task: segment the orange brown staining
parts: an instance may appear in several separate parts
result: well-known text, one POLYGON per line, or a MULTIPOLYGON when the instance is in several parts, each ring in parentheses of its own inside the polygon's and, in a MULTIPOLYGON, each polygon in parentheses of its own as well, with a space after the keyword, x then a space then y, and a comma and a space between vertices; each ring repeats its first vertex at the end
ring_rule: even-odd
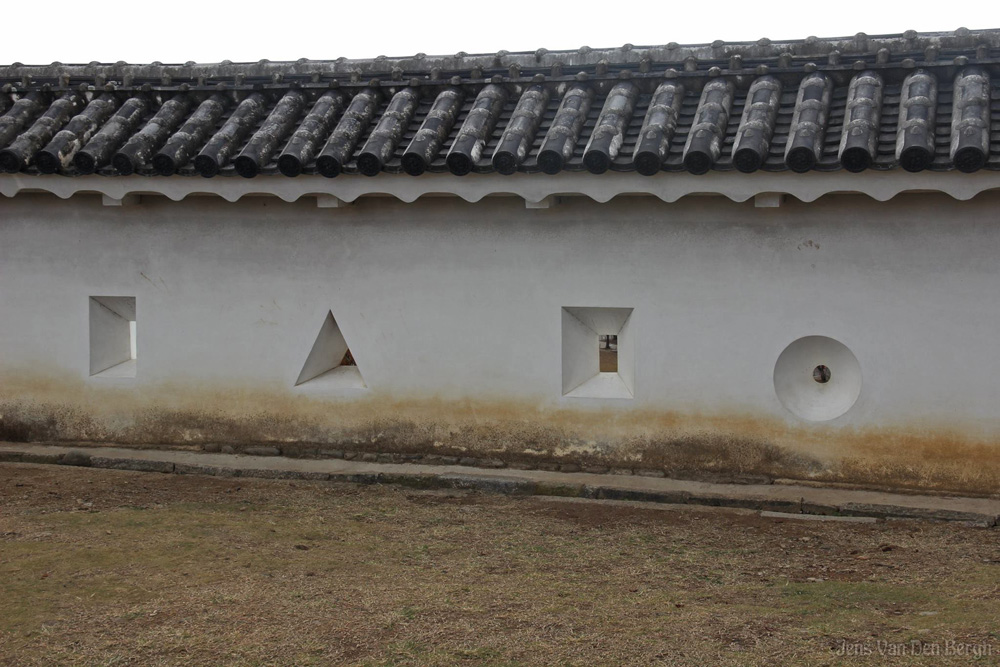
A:
POLYGON ((361 452, 387 452, 497 458, 507 463, 559 463, 662 470, 674 477, 717 479, 732 476, 762 476, 980 494, 995 493, 1000 486, 1000 447, 971 426, 937 425, 856 429, 803 425, 735 410, 731 413, 638 409, 625 412, 548 407, 517 401, 374 396, 349 402, 334 402, 297 395, 276 385, 268 388, 199 385, 182 380, 133 390, 97 389, 79 378, 23 373, 0 378, 0 440, 109 442, 156 447, 197 447, 204 443, 228 443, 238 446, 274 444, 287 455, 314 456, 325 447, 361 452))

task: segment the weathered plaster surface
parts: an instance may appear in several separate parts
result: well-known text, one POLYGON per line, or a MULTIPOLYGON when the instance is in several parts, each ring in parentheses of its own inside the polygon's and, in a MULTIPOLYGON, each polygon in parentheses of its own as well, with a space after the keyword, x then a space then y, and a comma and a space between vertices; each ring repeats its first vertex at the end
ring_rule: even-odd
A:
POLYGON ((0 201, 0 439, 127 442, 169 444, 276 442, 306 450, 328 445, 374 451, 465 453, 516 461, 559 460, 666 469, 669 473, 752 473, 988 492, 1000 490, 1000 355, 995 355, 997 268, 993 250, 1000 241, 1000 194, 985 193, 964 203, 940 194, 907 194, 884 204, 856 194, 827 196, 810 205, 792 200, 773 210, 716 197, 687 198, 670 205, 651 197, 618 197, 603 206, 574 197, 551 209, 526 210, 515 198, 495 197, 474 204, 455 198, 430 198, 413 205, 372 197, 335 210, 259 197, 229 203, 217 198, 144 197, 139 207, 104 208, 98 196, 79 195, 67 200, 31 193, 0 201), (634 399, 627 401, 562 396, 561 314, 563 306, 633 307, 629 325, 635 358, 634 399), (810 423, 792 416, 774 396, 773 364, 788 343, 807 335, 827 335, 850 347, 865 377, 859 400, 847 413, 829 422, 810 423), (89 377, 88 297, 108 294, 135 296, 139 334, 136 378, 89 377), (295 383, 327 312, 332 312, 363 374, 367 389, 335 390, 295 383))

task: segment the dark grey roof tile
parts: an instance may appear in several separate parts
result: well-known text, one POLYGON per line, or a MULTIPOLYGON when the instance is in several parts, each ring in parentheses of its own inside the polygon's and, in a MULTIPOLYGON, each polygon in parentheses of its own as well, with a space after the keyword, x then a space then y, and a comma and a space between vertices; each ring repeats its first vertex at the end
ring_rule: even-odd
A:
POLYGON ((933 162, 935 155, 935 127, 938 88, 936 76, 923 70, 918 70, 908 76, 903 82, 899 104, 895 158, 903 168, 909 171, 920 171, 927 168, 933 162))
POLYGON ((964 172, 972 172, 984 167, 990 154, 991 100, 991 88, 989 75, 981 67, 967 67, 955 77, 953 96, 951 135, 949 158, 954 163, 956 168, 964 172))
POLYGON ((458 135, 449 149, 446 160, 449 170, 456 175, 464 175, 470 173, 484 156, 484 150, 494 130, 507 99, 507 90, 500 85, 490 84, 483 88, 477 96, 470 111, 463 121, 458 135))
POLYGON ((465 97, 460 88, 448 87, 438 94, 419 129, 410 140, 401 160, 402 170, 411 175, 421 175, 434 161, 454 126, 465 97))
POLYGON ((341 91, 331 90, 319 96, 309 113, 295 131, 279 157, 278 168, 282 174, 293 177, 302 173, 305 165, 312 161, 325 142, 336 120, 342 112, 346 103, 345 95, 341 91))
POLYGON ((234 161, 234 167, 241 176, 251 178, 259 174, 262 168, 267 166, 279 145, 289 137, 300 120, 306 104, 306 95, 296 88, 287 92, 276 105, 234 161))
POLYGON ((551 97, 549 88, 539 84, 534 84, 524 89, 492 155, 492 167, 501 174, 508 175, 515 173, 527 157, 538 133, 551 97))
POLYGON ((216 124, 231 103, 230 98, 217 92, 200 103, 195 111, 179 131, 172 135, 165 145, 153 158, 152 163, 157 173, 165 176, 172 175, 185 166, 215 128, 216 124))
POLYGON ((733 164, 738 170, 748 173, 759 169, 767 157, 776 122, 782 89, 780 81, 775 77, 767 75, 755 80, 747 92, 742 118, 731 151, 733 164))
POLYGON ((31 126, 28 130, 22 133, 6 148, 0 151, 0 169, 9 173, 17 172, 27 167, 39 150, 46 145, 59 130, 77 113, 83 108, 86 100, 74 92, 66 94, 52 102, 47 109, 31 126))
POLYGON ((395 150, 414 115, 419 99, 419 92, 415 89, 407 87, 396 93, 392 98, 387 108, 382 114, 374 130, 368 138, 356 161, 359 172, 368 176, 376 176, 393 155, 395 150))
POLYGON ((683 158, 685 167, 694 174, 705 174, 719 158, 722 150, 722 145, 728 125, 734 97, 735 86, 732 81, 718 78, 711 80, 704 86, 695 120, 689 132, 683 158))
POLYGON ((824 141, 828 127, 828 118, 832 99, 833 81, 829 76, 821 73, 813 73, 803 78, 800 84, 786 143, 785 162, 791 170, 802 173, 814 168, 823 157, 824 141))
POLYGON ((211 177, 217 175, 221 169, 227 166, 242 142, 266 113, 268 105, 266 95, 255 91, 242 100, 220 130, 214 134, 205 146, 194 159, 194 167, 202 177, 211 177))
POLYGON ((188 114, 193 103, 193 97, 186 93, 180 93, 167 99, 153 117, 116 152, 112 158, 114 169, 122 175, 131 175, 150 161, 155 151, 162 147, 188 114))
POLYGON ((79 173, 84 174, 93 173, 110 162, 115 151, 124 144, 135 131, 148 112, 150 101, 146 95, 139 95, 128 99, 74 157, 73 163, 79 173))
POLYGON ((557 113, 546 133, 537 158, 539 168, 546 173, 555 174, 564 168, 566 161, 572 158, 582 130, 594 98, 594 90, 588 85, 579 83, 572 85, 566 90, 557 113))
POLYGON ((633 82, 627 81, 615 85, 608 94, 594 130, 589 139, 583 157, 584 164, 590 172, 599 174, 607 171, 618 155, 624 141, 626 129, 633 116, 633 112, 640 90, 633 82))
POLYGON ((35 157, 35 162, 42 173, 51 174, 68 167, 76 154, 90 139, 93 135, 114 112, 118 106, 116 98, 110 93, 105 93, 97 97, 93 98, 80 113, 72 118, 35 157))
POLYGON ((46 109, 47 101, 47 96, 37 91, 33 91, 11 103, 8 109, 0 119, 0 147, 5 147, 16 139, 24 126, 28 124, 32 119, 38 116, 46 109))
POLYGON ((876 72, 868 70, 860 73, 851 80, 848 91, 847 110, 838 157, 843 167, 849 171, 860 172, 872 166, 877 154, 883 98, 883 80, 881 75, 876 72))
POLYGON ((352 159, 355 148, 377 112, 381 97, 379 90, 372 88, 364 88, 353 97, 347 109, 331 135, 316 162, 316 170, 325 177, 334 177, 340 174, 348 162, 352 159))
POLYGON ((633 162, 638 172, 644 175, 652 175, 660 171, 666 159, 671 141, 677 129, 682 104, 685 94, 685 88, 683 84, 673 79, 660 84, 656 89, 648 105, 633 154, 633 162))

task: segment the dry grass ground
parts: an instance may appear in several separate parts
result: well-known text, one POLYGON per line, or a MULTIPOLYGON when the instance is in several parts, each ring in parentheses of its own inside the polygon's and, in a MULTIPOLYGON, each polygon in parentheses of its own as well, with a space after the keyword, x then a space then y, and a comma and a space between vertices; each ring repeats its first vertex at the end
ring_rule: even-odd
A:
POLYGON ((611 350, 599 349, 599 372, 617 372, 618 366, 617 350, 611 350))
POLYGON ((547 500, 316 483, 224 479, 8 464, 0 466, 0 664, 189 665, 246 664, 483 665, 749 665, 970 664, 970 656, 887 659, 877 642, 923 642, 944 652, 947 640, 992 648, 977 664, 1000 664, 1000 542, 997 531, 942 524, 894 522, 871 525, 785 521, 723 511, 663 510, 547 500), (837 655, 844 641, 873 653, 862 657, 837 655))

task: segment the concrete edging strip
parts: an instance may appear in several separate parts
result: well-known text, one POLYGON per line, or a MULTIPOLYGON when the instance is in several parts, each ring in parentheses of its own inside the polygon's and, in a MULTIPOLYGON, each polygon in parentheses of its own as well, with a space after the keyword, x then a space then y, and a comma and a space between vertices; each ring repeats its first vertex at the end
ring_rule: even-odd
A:
POLYGON ((0 463, 54 464, 120 470, 240 478, 281 479, 363 484, 389 484, 418 489, 462 489, 509 495, 529 495, 660 504, 704 506, 757 511, 764 517, 818 520, 840 520, 869 523, 878 519, 913 519, 963 522, 982 527, 996 527, 1000 521, 1000 500, 904 495, 829 488, 698 483, 666 478, 622 477, 586 473, 574 474, 533 471, 464 468, 456 473, 451 467, 414 464, 388 464, 334 460, 309 460, 202 453, 168 450, 97 448, 93 450, 109 455, 92 454, 58 445, 0 445, 0 463), (869 502, 875 496, 896 502, 869 502))

